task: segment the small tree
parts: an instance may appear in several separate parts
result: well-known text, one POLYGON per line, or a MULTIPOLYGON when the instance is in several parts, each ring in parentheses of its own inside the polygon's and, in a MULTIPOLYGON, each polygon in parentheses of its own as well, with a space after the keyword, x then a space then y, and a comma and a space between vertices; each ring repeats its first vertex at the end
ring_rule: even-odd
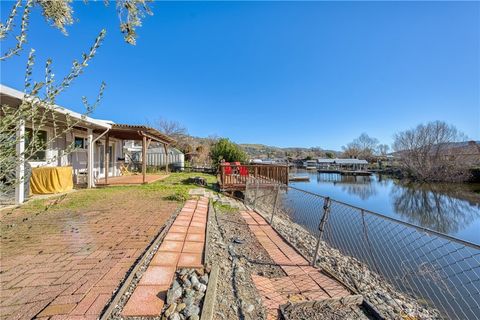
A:
POLYGON ((212 160, 212 164, 216 167, 222 161, 220 160, 224 160, 227 162, 235 162, 233 161, 245 162, 247 159, 247 154, 237 145, 226 138, 221 138, 215 143, 213 145, 211 149, 210 154, 212 160))
POLYGON ((469 171, 465 164, 462 154, 455 151, 453 147, 455 142, 465 141, 467 139, 465 135, 459 131, 453 126, 441 121, 436 121, 425 124, 420 124, 415 128, 397 133, 394 137, 394 147, 401 166, 410 177, 416 180, 423 181, 465 181, 469 176, 469 171))
POLYGON ((334 153, 330 152, 326 152, 325 154, 326 158, 331 159, 335 158, 335 157, 334 153))
MULTIPOLYGON (((5 23, 0 23, 0 40, 5 40, 14 29, 15 24, 14 22, 17 17, 20 17, 21 23, 17 34, 14 38, 14 45, 0 56, 0 61, 19 54, 23 50, 24 46, 27 42, 29 21, 32 8, 36 6, 40 7, 45 20, 66 35, 67 35, 66 27, 74 23, 73 13, 73 9, 71 5, 72 0, 16 0, 5 23), (23 6, 23 14, 21 11, 23 6)), ((141 26, 142 18, 146 15, 153 15, 148 5, 153 0, 115 0, 117 12, 120 22, 120 31, 124 34, 124 38, 126 42, 133 45, 136 44, 136 28, 141 26)), ((110 0, 104 0, 105 5, 109 4, 110 0)), ((4 51, 6 47, 4 43, 1 47, 4 51)))
MULTIPOLYGON (((41 81, 36 81, 32 79, 35 56, 35 51, 32 47, 28 56, 25 78, 24 98, 19 107, 15 107, 4 104, 0 106, 0 193, 9 194, 25 177, 16 178, 15 170, 18 165, 29 161, 34 154, 45 149, 49 144, 73 129, 79 121, 68 116, 63 120, 58 120, 56 112, 58 108, 55 103, 58 96, 71 86, 75 79, 79 77, 94 57, 106 34, 106 30, 102 29, 98 35, 89 51, 82 54, 81 60, 74 60, 70 70, 60 81, 56 81, 52 68, 53 61, 49 58, 45 64, 45 74, 41 81), (47 141, 39 138, 39 130, 48 123, 53 127, 53 136, 47 141), (22 154, 17 154, 15 147, 20 140, 30 140, 22 154), (27 123, 32 129, 30 134, 21 133, 21 129, 27 123)), ((5 22, 0 23, 0 33, 1 49, 0 60, 3 64, 7 60, 21 53, 27 43, 29 22, 32 8, 39 7, 45 20, 67 36, 66 27, 74 23, 73 10, 70 0, 58 0, 54 1, 38 0, 18 0, 13 2, 12 8, 5 22), (15 20, 20 20, 20 24, 15 27, 15 20)), ((136 35, 135 31, 145 14, 152 14, 147 4, 148 0, 121 0, 116 2, 121 32, 124 33, 125 41, 131 44, 135 44, 136 35)), ((81 97, 86 109, 82 116, 89 114, 100 103, 106 85, 102 82, 95 104, 89 104, 86 97, 81 97)), ((73 143, 65 152, 73 150, 73 143)), ((107 0, 103 3, 109 4, 107 0)))

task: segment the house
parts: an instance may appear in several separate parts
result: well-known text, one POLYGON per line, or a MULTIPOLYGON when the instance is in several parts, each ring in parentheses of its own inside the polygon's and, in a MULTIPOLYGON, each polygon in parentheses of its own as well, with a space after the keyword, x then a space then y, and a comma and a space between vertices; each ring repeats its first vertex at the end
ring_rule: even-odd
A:
MULTIPOLYGON (((86 182, 88 188, 92 188, 98 180, 103 178, 107 184, 109 177, 115 177, 121 175, 121 168, 123 164, 124 154, 123 145, 125 140, 141 140, 142 154, 145 154, 151 141, 155 141, 166 146, 172 143, 173 139, 150 127, 138 125, 116 124, 112 121, 96 119, 85 116, 60 106, 55 105, 52 111, 56 121, 48 120, 43 122, 44 126, 40 128, 38 138, 42 140, 47 144, 46 149, 38 152, 28 159, 28 163, 32 168, 43 167, 52 167, 71 166, 73 170, 73 181, 77 183, 86 182), (60 134, 54 135, 54 125, 65 127, 67 122, 74 123, 72 131, 60 134), (73 144, 73 151, 69 150, 73 144)), ((15 107, 20 106, 25 97, 22 92, 0 84, 0 104, 15 107)), ((25 201, 25 162, 21 160, 16 169, 16 177, 18 182, 15 189, 15 202, 19 204, 25 201)), ((24 153, 28 132, 33 127, 31 123, 19 124, 17 136, 22 138, 18 139, 16 150, 18 156, 24 153)), ((142 163, 143 182, 146 182, 146 163, 142 163)))

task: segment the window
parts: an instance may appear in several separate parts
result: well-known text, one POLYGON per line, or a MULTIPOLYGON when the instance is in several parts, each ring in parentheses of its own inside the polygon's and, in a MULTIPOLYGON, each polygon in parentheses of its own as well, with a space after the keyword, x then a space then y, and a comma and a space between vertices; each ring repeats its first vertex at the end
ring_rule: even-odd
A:
POLYGON ((75 149, 85 149, 86 144, 85 142, 85 138, 81 137, 75 137, 74 140, 74 145, 75 149))
POLYGON ((30 128, 25 128, 25 145, 26 151, 31 155, 29 156, 27 155, 30 161, 46 161, 46 154, 47 132, 43 130, 37 130, 35 139, 32 139, 33 134, 33 130, 30 128))

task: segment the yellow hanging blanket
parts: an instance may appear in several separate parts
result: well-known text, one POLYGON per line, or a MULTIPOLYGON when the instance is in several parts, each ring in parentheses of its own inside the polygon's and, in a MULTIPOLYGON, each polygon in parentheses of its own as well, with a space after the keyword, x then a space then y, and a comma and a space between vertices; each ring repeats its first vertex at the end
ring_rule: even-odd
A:
POLYGON ((73 173, 71 165, 66 167, 47 167, 33 168, 32 173, 30 179, 30 194, 47 194, 58 193, 68 191, 73 189, 73 173))

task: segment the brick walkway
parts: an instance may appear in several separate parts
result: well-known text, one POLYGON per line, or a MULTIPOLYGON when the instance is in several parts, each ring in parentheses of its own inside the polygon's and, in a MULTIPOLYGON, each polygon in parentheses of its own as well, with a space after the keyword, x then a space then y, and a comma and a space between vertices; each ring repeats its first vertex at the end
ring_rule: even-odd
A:
POLYGON ((275 263, 283 269, 287 275, 286 277, 272 278, 268 278, 256 275, 252 275, 252 279, 257 289, 262 297, 262 301, 267 311, 267 319, 277 319, 279 306, 290 301, 295 302, 313 300, 320 300, 332 298, 339 298, 350 295, 349 291, 337 281, 333 279, 319 269, 309 266, 308 262, 292 247, 280 237, 280 236, 260 215, 253 211, 241 211, 240 213, 260 243, 265 249, 275 263))
POLYGON ((170 287, 173 281, 174 275, 177 268, 202 268, 208 208, 208 199, 202 196, 199 200, 188 200, 179 214, 166 235, 163 241, 140 280, 132 295, 121 312, 122 316, 152 317, 159 316, 163 307, 167 291, 170 287))
POLYGON ((13 225, 7 232, 2 226, 0 280, 0 319, 29 319, 34 318, 49 319, 96 319, 111 298, 112 294, 124 278, 127 272, 157 234, 164 223, 175 209, 176 204, 168 202, 158 202, 152 203, 140 200, 127 209, 115 206, 115 202, 106 204, 94 204, 98 211, 74 212, 69 211, 57 212, 42 212, 38 214, 23 214, 18 217, 7 217, 1 222, 13 225))

